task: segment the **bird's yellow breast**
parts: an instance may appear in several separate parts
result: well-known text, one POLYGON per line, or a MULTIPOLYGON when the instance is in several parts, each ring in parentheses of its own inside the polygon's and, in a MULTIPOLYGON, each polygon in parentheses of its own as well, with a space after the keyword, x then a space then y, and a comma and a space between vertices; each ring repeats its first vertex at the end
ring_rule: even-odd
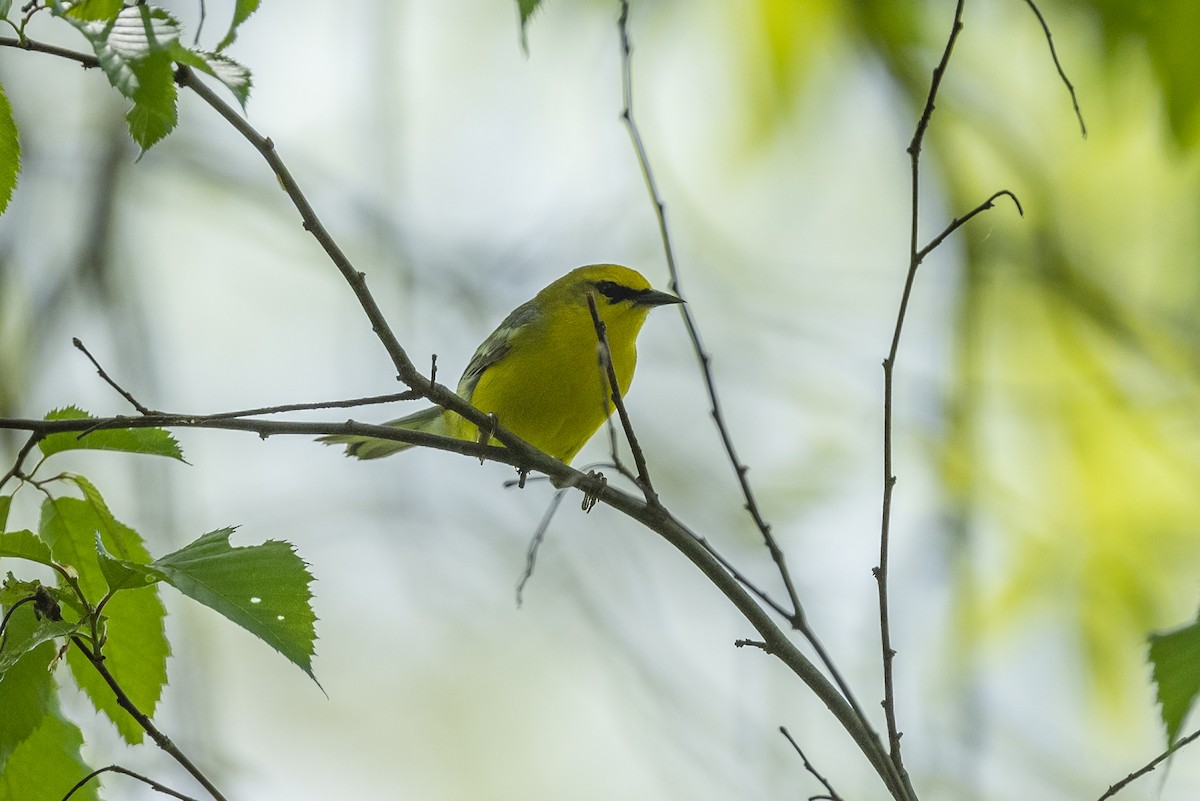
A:
MULTIPOLYGON (((469 400, 483 412, 495 414, 500 425, 534 446, 568 463, 604 422, 613 407, 608 383, 599 356, 599 340, 585 299, 552 306, 545 321, 523 327, 511 337, 509 353, 481 375, 469 400)), ((636 363, 635 339, 650 308, 625 305, 618 307, 599 307, 606 326, 614 368, 622 395, 629 389, 636 363)), ((450 422, 456 436, 470 440, 479 436, 475 427, 456 415, 450 422)))

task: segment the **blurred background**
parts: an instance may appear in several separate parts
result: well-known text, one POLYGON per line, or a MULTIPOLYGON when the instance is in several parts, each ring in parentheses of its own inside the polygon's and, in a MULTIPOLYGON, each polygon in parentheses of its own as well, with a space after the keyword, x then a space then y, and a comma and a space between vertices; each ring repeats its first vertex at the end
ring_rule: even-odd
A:
MULTIPOLYGON (((973 0, 942 91, 923 157, 922 241, 1000 188, 1020 197, 1026 217, 1002 201, 931 256, 919 274, 896 374, 896 487, 891 588, 900 718, 909 769, 923 799, 1091 800, 1165 746, 1145 656, 1145 635, 1193 621, 1200 591, 1200 326, 1197 6, 1189 1, 1045 0, 1040 3, 1089 125, 1085 141, 1035 15, 1019 0, 973 0)), ((570 497, 554 518, 521 609, 513 600, 527 545, 553 494, 543 481, 508 490, 509 469, 434 451, 360 464, 304 439, 178 430, 190 466, 109 454, 64 454, 57 467, 86 473, 158 556, 223 525, 241 525, 235 544, 289 539, 315 574, 320 689, 278 655, 226 621, 164 589, 174 654, 158 722, 233 797, 263 799, 766 799, 806 797, 821 791, 777 729, 782 723, 846 799, 882 798, 882 789, 846 736, 799 682, 764 654, 731 644, 754 633, 690 565, 649 533, 602 506, 585 516, 570 497)), ((810 618, 870 712, 881 698, 875 585, 881 484, 882 371, 907 263, 910 190, 906 148, 953 16, 953 2, 634 0, 631 22, 636 113, 665 202, 685 293, 711 354, 725 412, 766 516, 787 553, 810 618)), ((229 51, 255 74, 248 119, 274 142, 331 232, 368 282, 417 365, 434 355, 448 384, 503 315, 569 268, 598 260, 633 264, 663 289, 669 280, 652 208, 623 124, 616 0, 551 2, 532 20, 523 54, 514 1, 316 3, 266 1, 229 51)), ((0 71, 23 137, 22 183, 0 225, 0 415, 34 417, 72 402, 100 415, 132 412, 70 344, 78 335, 116 378, 153 409, 197 413, 397 391, 388 361, 360 310, 257 154, 195 96, 181 92, 179 129, 139 160, 123 126, 126 106, 97 74, 48 56, 4 50, 0 71)), ((775 594, 782 594, 711 425, 696 361, 676 311, 649 320, 629 407, 665 504, 775 594)), ((120 763, 185 790, 192 786, 154 747, 127 749, 81 699, 67 710, 85 730, 92 764, 120 763)), ((1195 799, 1200 793, 1200 752, 1185 752, 1120 798, 1195 799)), ((202 43, 223 36, 233 3, 207 0, 202 43)), ((106 797, 149 798, 151 791, 110 779, 106 797)), ((47 20, 29 34, 85 49, 47 20)), ((197 2, 162 3, 196 31, 197 2)), ((36 499, 13 507, 15 527, 36 524, 36 499)), ((383 421, 411 408, 355 409, 355 419, 383 421)), ((605 459, 607 439, 598 436, 576 463, 605 459)), ((0 464, 10 464, 22 439, 0 436, 0 464)))

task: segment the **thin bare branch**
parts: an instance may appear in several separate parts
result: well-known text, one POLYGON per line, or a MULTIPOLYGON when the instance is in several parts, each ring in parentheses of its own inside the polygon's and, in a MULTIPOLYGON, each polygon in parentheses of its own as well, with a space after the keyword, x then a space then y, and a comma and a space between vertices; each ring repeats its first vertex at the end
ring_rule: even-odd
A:
POLYGON ((952 27, 941 57, 934 69, 926 101, 907 151, 910 157, 911 179, 911 206, 909 262, 889 353, 883 362, 884 380, 883 436, 883 483, 879 563, 873 572, 878 590, 884 697, 883 701, 891 760, 903 778, 908 794, 913 795, 903 763, 900 732, 897 723, 893 668, 895 653, 891 639, 888 582, 891 509, 894 484, 892 432, 893 418, 893 374, 905 317, 917 270, 921 262, 918 246, 919 227, 920 155, 925 135, 932 116, 937 95, 954 47, 963 27, 964 0, 957 0, 952 27))
POLYGON ((111 765, 93 771, 78 781, 61 800, 68 801, 77 791, 81 789, 93 779, 106 772, 112 772, 126 775, 144 783, 157 792, 169 795, 182 801, 196 801, 196 799, 174 790, 154 780, 118 765, 111 765))
POLYGON ((132 405, 140 414, 154 414, 155 412, 142 404, 129 392, 112 379, 78 337, 72 337, 72 344, 85 355, 96 369, 99 376, 132 405))
POLYGON ((1183 747, 1200 738, 1200 729, 1178 740, 1170 747, 1145 765, 1109 787, 1096 801, 1103 801, 1113 797, 1131 783, 1142 776, 1149 773, 1183 747))
POLYGON ((151 738, 157 746, 177 761, 191 776, 197 780, 216 801, 226 801, 225 797, 205 774, 161 731, 156 727, 152 720, 141 711, 128 696, 104 663, 104 658, 97 652, 93 652, 80 636, 72 636, 71 641, 88 659, 92 665, 112 691, 119 706, 126 710, 151 738))
MULTIPOLYGON (((789 619, 802 615, 802 607, 783 553, 760 509, 748 477, 749 467, 739 458, 721 407, 712 368, 712 357, 703 345, 692 308, 681 303, 680 310, 703 376, 709 400, 710 412, 728 459, 733 468, 745 501, 745 508, 759 531, 781 577, 794 612, 789 619)), ((647 151, 634 115, 632 71, 632 49, 628 26, 630 8, 628 0, 621 0, 621 10, 618 22, 621 51, 623 102, 622 119, 626 126, 655 211, 670 278, 670 288, 679 298, 685 298, 666 219, 665 207, 651 168, 647 151)))
POLYGON ((1087 129, 1078 99, 1075 87, 1068 77, 1060 61, 1053 39, 1051 30, 1045 18, 1034 0, 1024 0, 1035 15, 1042 28, 1056 69, 1061 80, 1069 92, 1075 114, 1079 123, 1082 137, 1086 139, 1088 134, 1087 129))
POLYGON ((827 791, 828 795, 810 797, 809 801, 814 801, 818 799, 826 799, 826 801, 842 801, 841 797, 827 780, 815 768, 785 726, 780 726, 779 730, 792 746, 802 760, 805 769, 817 779, 827 791))

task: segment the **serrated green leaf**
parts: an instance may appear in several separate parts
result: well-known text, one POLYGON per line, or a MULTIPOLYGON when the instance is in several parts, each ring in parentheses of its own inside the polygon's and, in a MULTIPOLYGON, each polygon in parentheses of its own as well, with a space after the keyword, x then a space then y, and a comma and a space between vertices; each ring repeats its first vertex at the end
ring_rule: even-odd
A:
POLYGON ((66 16, 71 19, 90 21, 102 20, 107 21, 116 17, 123 7, 123 0, 81 0, 70 5, 66 12, 66 16))
MULTIPOLYGON (((4 640, 4 647, 0 654, 0 679, 24 657, 42 644, 58 638, 64 638, 76 632, 80 626, 78 621, 53 620, 36 614, 36 605, 30 601, 17 606, 5 606, 13 610, 4 640)), ((24 598, 32 598, 28 593, 24 598)), ((40 588, 44 594, 46 588, 40 588)))
POLYGON ((236 40, 237 31, 241 24, 247 20, 258 8, 261 0, 237 0, 231 25, 226 35, 218 44, 216 48, 217 52, 223 50, 236 40))
POLYGON ((1149 660, 1153 666, 1153 679, 1157 687, 1162 719, 1166 728, 1168 745, 1174 744, 1185 719, 1200 692, 1200 621, 1166 634, 1153 634, 1149 639, 1149 660))
POLYGON ((20 145, 18 131, 11 105, 1 85, 0 88, 0 215, 5 211, 15 189, 20 169, 20 145))
MULTIPOLYGON (((42 717, 39 727, 11 755, 0 774, 0 801, 28 801, 32 799, 63 799, 76 782, 92 771, 83 760, 80 753, 83 737, 78 727, 63 716, 53 695, 50 711, 42 717)), ((99 783, 93 780, 70 796, 73 801, 99 801, 99 783)))
POLYGON ((177 121, 177 88, 174 81, 174 64, 170 55, 166 53, 157 53, 130 63, 138 82, 138 86, 133 95, 134 105, 126 115, 131 137, 141 146, 143 153, 173 130, 177 121))
MULTIPOLYGON (((131 428, 127 429, 98 430, 90 432, 81 438, 77 432, 62 432, 49 435, 38 442, 38 446, 45 456, 64 451, 86 449, 95 450, 108 450, 164 456, 185 462, 179 443, 169 431, 159 428, 131 428)), ((45 416, 45 420, 64 420, 87 419, 92 415, 77 407, 70 406, 52 411, 45 416)))
MULTIPOLYGON (((0 707, 4 712, 0 717, 0 778, 8 774, 6 763, 13 752, 35 732, 52 707, 56 689, 53 675, 46 669, 56 653, 51 643, 43 643, 26 654, 0 678, 0 707)), ((14 613, 14 619, 10 621, 9 638, 23 639, 33 627, 32 615, 18 619, 14 613)))
POLYGON ((189 66, 213 76, 228 88, 245 111, 252 84, 250 70, 224 54, 188 49, 180 45, 172 55, 178 63, 189 66))
POLYGON ((234 547, 228 542, 233 529, 227 528, 207 533, 189 545, 152 563, 151 567, 167 582, 189 597, 213 609, 261 639, 299 667, 316 682, 311 665, 315 639, 315 616, 310 605, 312 576, 289 542, 271 541, 256 546, 234 547))
MULTIPOLYGON (((149 555, 137 532, 116 520, 95 487, 84 477, 74 475, 66 477, 81 489, 85 498, 52 498, 43 503, 40 535, 50 545, 53 558, 59 563, 72 565, 78 573, 80 587, 91 602, 95 603, 106 594, 108 586, 95 546, 97 532, 110 555, 135 563, 149 563, 149 555)), ((107 643, 104 648, 106 664, 136 705, 148 715, 152 715, 166 681, 166 659, 170 652, 163 625, 166 612, 155 587, 143 590, 120 592, 105 607, 107 618, 107 643)), ((145 733, 116 702, 111 691, 84 656, 74 648, 67 653, 67 661, 76 680, 97 709, 109 718, 129 743, 140 743, 145 733)))
POLYGON ((539 9, 541 4, 541 0, 517 0, 520 23, 520 41, 523 49, 528 55, 527 24, 532 17, 539 9))
POLYGON ((0 532, 5 529, 9 512, 11 505, 12 496, 0 496, 0 532))
POLYGON ((85 21, 73 19, 68 15, 73 7, 60 0, 49 0, 49 6, 54 14, 64 18, 80 31, 90 43, 110 84, 126 97, 134 101, 134 106, 126 116, 131 135, 144 151, 167 135, 175 126, 177 115, 175 104, 177 93, 173 78, 174 68, 170 53, 178 44, 182 26, 170 14, 159 8, 141 5, 126 6, 114 18, 104 21, 85 21))
POLYGON ((32 532, 27 530, 0 533, 0 557, 9 557, 25 559, 47 565, 53 564, 50 547, 32 532))
POLYGON ((138 565, 112 556, 105 547, 101 538, 97 532, 95 543, 100 567, 111 593, 123 589, 131 589, 147 586, 158 579, 149 574, 143 565, 138 565))

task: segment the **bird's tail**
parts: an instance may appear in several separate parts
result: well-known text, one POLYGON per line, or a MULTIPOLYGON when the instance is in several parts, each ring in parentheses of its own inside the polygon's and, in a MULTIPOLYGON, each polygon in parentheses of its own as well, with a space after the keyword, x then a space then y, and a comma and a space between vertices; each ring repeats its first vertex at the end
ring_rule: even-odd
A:
MULTIPOLYGON (((373 459, 385 457, 411 447, 408 443, 362 436, 344 435, 327 435, 317 440, 326 444, 342 444, 346 446, 346 455, 362 459, 373 459)), ((384 425, 401 429, 418 431, 445 436, 450 436, 442 408, 434 406, 399 419, 388 422, 384 425)))

